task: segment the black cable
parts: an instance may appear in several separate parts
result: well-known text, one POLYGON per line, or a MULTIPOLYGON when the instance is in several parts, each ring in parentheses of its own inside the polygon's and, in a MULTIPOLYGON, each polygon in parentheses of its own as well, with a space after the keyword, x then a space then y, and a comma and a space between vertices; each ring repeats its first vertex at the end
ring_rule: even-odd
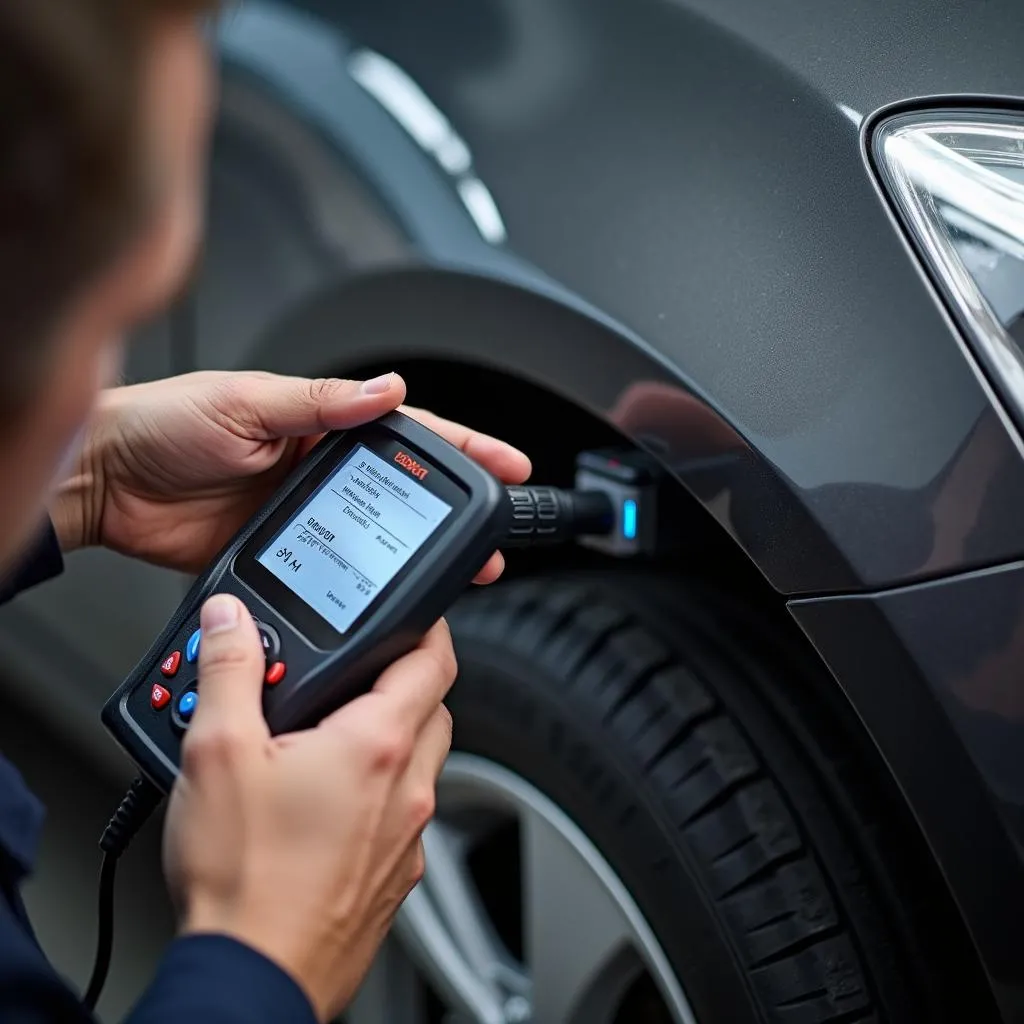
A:
POLYGON ((116 869, 118 858, 105 852, 102 860, 98 890, 98 923, 96 953, 92 973, 82 1002, 91 1012, 95 1008, 107 977, 112 956, 114 913, 114 893, 116 869))
POLYGON ((144 778, 138 777, 132 783, 104 831, 99 844, 103 853, 98 890, 98 924, 96 953, 92 973, 83 998, 84 1005, 91 1011, 95 1008, 109 972, 113 943, 115 875, 118 861, 134 837, 162 800, 162 793, 144 778))

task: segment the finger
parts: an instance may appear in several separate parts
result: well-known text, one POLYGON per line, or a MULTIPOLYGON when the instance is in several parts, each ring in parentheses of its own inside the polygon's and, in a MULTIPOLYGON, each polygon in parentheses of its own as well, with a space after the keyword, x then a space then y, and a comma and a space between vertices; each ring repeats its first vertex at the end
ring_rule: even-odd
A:
POLYGON ((357 716, 383 735, 414 735, 421 730, 447 695, 456 676, 456 661, 447 624, 442 619, 425 635, 416 649, 396 661, 382 673, 370 693, 357 698, 322 721, 321 728, 330 731, 336 725, 343 727, 357 716))
POLYGON ((474 579, 475 583, 483 585, 495 582, 501 575, 504 570, 505 564, 504 556, 499 552, 495 552, 474 579))
POLYGON ((435 710, 417 738, 400 786, 399 805, 404 804, 406 810, 405 827, 415 836, 420 836, 435 814, 437 783, 450 752, 452 741, 452 719, 446 708, 441 704, 435 710))
POLYGON ((457 665, 451 634, 447 622, 442 618, 425 634, 416 649, 389 667, 379 678, 372 691, 381 698, 394 703, 416 723, 416 729, 422 728, 437 706, 445 699, 456 677, 457 665))
POLYGON ((505 483, 522 484, 530 475, 532 468, 529 458, 516 448, 491 436, 475 431, 465 426, 438 416, 426 410, 402 405, 400 410, 440 435, 487 469, 505 483))
POLYGON ((229 406, 219 411, 235 423, 246 436, 269 440, 285 437, 299 437, 353 427, 377 418, 398 407, 405 398, 406 386, 401 377, 392 373, 366 381, 326 378, 313 379, 269 374, 249 374, 225 392, 219 400, 229 406))
POLYGON ((426 852, 421 834, 415 838, 398 858, 390 874, 391 883, 394 889, 394 896, 388 908, 383 927, 388 930, 392 927, 394 919, 407 897, 424 878, 426 867, 426 852))
POLYGON ((446 707, 439 705, 421 731, 412 749, 406 769, 400 780, 394 801, 401 814, 396 820, 403 841, 408 837, 420 837, 434 816, 436 808, 437 784, 450 752, 452 743, 452 719, 446 707))
POLYGON ((453 734, 452 718, 447 708, 443 704, 438 706, 421 731, 413 751, 407 774, 413 786, 421 789, 425 786, 434 787, 442 771, 451 749, 453 734))
POLYGON ((223 728, 229 721, 233 728, 255 735, 268 736, 269 732, 262 710, 261 694, 265 667, 265 658, 257 629, 248 610, 240 600, 228 594, 217 594, 208 599, 202 607, 200 619, 201 639, 198 663, 199 701, 188 733, 201 732, 208 728, 223 728))

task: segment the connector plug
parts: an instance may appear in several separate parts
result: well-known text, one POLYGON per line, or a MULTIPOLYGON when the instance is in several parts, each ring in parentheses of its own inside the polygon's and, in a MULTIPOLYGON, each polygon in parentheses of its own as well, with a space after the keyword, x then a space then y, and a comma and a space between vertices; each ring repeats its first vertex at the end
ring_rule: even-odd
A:
POLYGON ((614 511, 607 496, 602 491, 590 492, 571 491, 549 487, 523 487, 509 486, 507 490, 512 506, 512 521, 504 546, 508 548, 551 546, 567 543, 584 534, 606 533, 614 527, 615 520, 614 511))
POLYGON ((658 537, 658 484, 660 468, 652 457, 636 449, 609 449, 583 452, 577 457, 575 485, 578 491, 604 494, 612 509, 614 521, 611 529, 600 532, 580 532, 579 544, 618 558, 625 558, 655 553, 658 537))

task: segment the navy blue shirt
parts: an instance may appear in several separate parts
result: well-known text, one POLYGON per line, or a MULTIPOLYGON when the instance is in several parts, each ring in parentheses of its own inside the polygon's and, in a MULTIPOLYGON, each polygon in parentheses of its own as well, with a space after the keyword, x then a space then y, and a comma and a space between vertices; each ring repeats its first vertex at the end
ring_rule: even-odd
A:
MULTIPOLYGON (((317 1024, 309 1001, 292 978, 260 953, 227 936, 206 935, 181 937, 170 944, 150 984, 124 1024, 317 1024)), ((5 1024, 85 1024, 95 1019, 83 1006, 77 993, 59 976, 36 941, 20 897, 20 885, 31 874, 45 811, 28 789, 14 766, 0 757, 0 1020, 5 1024)), ((56 538, 48 522, 40 539, 23 563, 0 587, 0 602, 63 571, 63 562, 56 538)))

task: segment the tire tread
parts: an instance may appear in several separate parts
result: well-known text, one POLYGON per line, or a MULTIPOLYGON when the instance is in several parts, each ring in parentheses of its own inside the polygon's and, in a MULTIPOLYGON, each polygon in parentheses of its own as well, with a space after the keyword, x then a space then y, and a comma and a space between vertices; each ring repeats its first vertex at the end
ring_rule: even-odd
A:
MULTIPOLYGON (((822 872, 767 765, 701 676, 701 670, 603 593, 584 586, 511 584, 473 598, 474 614, 489 620, 485 635, 519 647, 528 632, 531 661, 548 668, 563 686, 587 686, 598 696, 600 720, 636 755, 637 767, 662 797, 746 968, 752 985, 770 1024, 847 1024, 876 1021, 874 1001, 857 951, 822 872)), ((720 664, 723 652, 705 644, 701 655, 720 664)), ((735 662, 723 668, 738 672, 735 662)))

